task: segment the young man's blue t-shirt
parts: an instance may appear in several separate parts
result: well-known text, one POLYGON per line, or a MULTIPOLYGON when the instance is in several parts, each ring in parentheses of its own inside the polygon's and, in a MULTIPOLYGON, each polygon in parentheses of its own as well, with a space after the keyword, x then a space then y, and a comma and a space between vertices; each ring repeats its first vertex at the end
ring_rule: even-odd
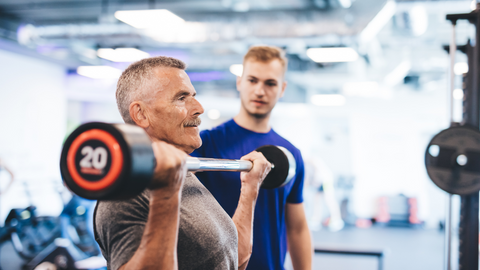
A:
MULTIPOLYGON (((292 153, 296 161, 296 175, 288 184, 280 188, 272 189, 261 189, 258 196, 254 216, 253 241, 253 251, 247 269, 283 269, 284 262, 287 249, 287 243, 285 219, 285 203, 303 203, 303 193, 304 165, 300 151, 285 139, 280 136, 272 129, 267 133, 257 133, 240 127, 233 119, 210 130, 205 130, 200 133, 202 140, 202 146, 193 152, 191 156, 230 159, 238 159, 264 145, 272 145, 283 146, 292 153)), ((195 175, 213 195, 228 214, 232 217, 235 212, 239 200, 241 184, 239 172, 200 172, 195 175)))

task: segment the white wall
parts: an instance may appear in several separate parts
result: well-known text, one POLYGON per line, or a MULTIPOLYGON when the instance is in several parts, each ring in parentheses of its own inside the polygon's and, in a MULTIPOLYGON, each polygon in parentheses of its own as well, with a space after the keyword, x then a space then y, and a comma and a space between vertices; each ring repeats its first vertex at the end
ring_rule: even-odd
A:
POLYGON ((357 216, 365 218, 374 217, 379 209, 377 204, 379 196, 392 196, 402 193, 409 197, 417 197, 419 206, 419 217, 432 227, 438 225, 439 219, 443 218, 445 211, 445 193, 433 184, 426 173, 424 162, 425 151, 429 141, 434 135, 447 126, 448 122, 444 88, 439 88, 433 92, 398 94, 391 100, 369 100, 357 101, 350 116, 350 133, 354 174, 356 178, 354 196, 354 209, 357 216))
MULTIPOLYGON (((11 207, 26 207, 31 203, 37 206, 40 214, 58 215, 62 207, 60 199, 54 188, 61 180, 59 169, 59 160, 62 143, 65 135, 66 121, 66 100, 64 92, 65 69, 60 66, 7 51, 0 50, 0 157, 15 172, 16 182, 8 192, 0 197, 0 224, 3 224, 5 216, 11 207), (31 192, 31 202, 26 195, 26 188, 31 192)), ((0 177, 0 187, 10 178, 4 172, 0 177)))

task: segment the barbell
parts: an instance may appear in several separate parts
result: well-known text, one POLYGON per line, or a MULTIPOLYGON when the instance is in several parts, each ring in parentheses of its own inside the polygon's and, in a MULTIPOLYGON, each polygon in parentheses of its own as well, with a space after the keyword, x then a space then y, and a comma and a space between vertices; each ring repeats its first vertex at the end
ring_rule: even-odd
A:
MULTIPOLYGON (((143 191, 149 184, 153 176, 156 161, 151 144, 151 140, 144 130, 138 126, 126 124, 112 124, 97 122, 92 122, 81 125, 68 136, 63 147, 60 162, 60 167, 62 178, 70 190, 81 197, 94 200, 102 200, 125 199, 133 197, 143 191)), ((261 152, 272 165, 272 169, 260 186, 267 189, 282 187, 291 181, 295 175, 296 163, 292 154, 282 146, 265 145, 255 150, 261 152)), ((203 158, 188 157, 186 161, 187 171, 249 171, 253 165, 251 161, 227 159, 203 158)))

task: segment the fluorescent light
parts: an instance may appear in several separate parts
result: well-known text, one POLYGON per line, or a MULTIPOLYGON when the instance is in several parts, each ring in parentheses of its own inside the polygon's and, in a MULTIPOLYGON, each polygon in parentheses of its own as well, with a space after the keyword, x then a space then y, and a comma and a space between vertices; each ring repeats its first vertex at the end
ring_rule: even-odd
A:
POLYGON ((346 100, 344 96, 337 94, 321 94, 319 95, 314 95, 311 97, 311 101, 314 105, 321 106, 341 106, 345 104, 346 100))
POLYGON ((132 62, 140 60, 146 58, 150 56, 149 54, 140 50, 133 48, 119 48, 115 49, 105 48, 101 48, 103 49, 98 49, 97 54, 100 58, 102 58, 115 62, 132 62))
POLYGON ((336 48, 311 48, 307 50, 307 56, 311 58, 314 61, 318 63, 329 62, 350 62, 354 61, 358 59, 358 53, 351 48, 345 47, 340 47, 336 48))
POLYGON ((472 0, 470 5, 470 9, 473 10, 475 10, 477 5, 477 0, 472 0))
POLYGON ((169 27, 176 24, 180 24, 185 22, 182 18, 165 9, 160 9, 156 10, 136 10, 118 11, 114 13, 115 18, 136 28, 141 29, 161 27, 169 27))
POLYGON ((425 33, 428 27, 428 15, 426 10, 424 6, 422 5, 416 5, 410 10, 409 14, 411 19, 411 23, 412 33, 416 36, 420 36, 425 33))
POLYGON ((144 34, 152 38, 157 41, 162 42, 170 43, 174 42, 181 43, 204 42, 207 37, 207 27, 206 23, 194 22, 185 22, 185 23, 170 25, 167 27, 162 27, 152 28, 144 30, 144 34))
POLYGON ((467 63, 463 62, 459 62, 454 65, 454 73, 457 75, 461 75, 468 72, 469 68, 467 63))
POLYGON ((373 81, 367 81, 363 82, 349 82, 344 84, 343 87, 343 94, 347 95, 348 96, 374 96, 378 94, 379 86, 377 82, 373 81))
POLYGON ((231 73, 239 77, 241 77, 243 73, 243 65, 241 64, 234 64, 232 65, 231 65, 229 69, 231 73))
POLYGON ((213 120, 219 119, 221 114, 220 115, 220 111, 216 109, 210 109, 208 112, 208 117, 213 120))
POLYGON ((108 66, 81 66, 77 68, 77 73, 80 75, 91 78, 96 79, 118 79, 120 76, 122 72, 121 70, 108 66))
POLYGON ((373 19, 368 24, 360 34, 359 38, 361 42, 368 42, 373 39, 395 14, 396 5, 394 1, 389 0, 385 5, 373 19))
POLYGON ((458 100, 462 100, 464 96, 464 91, 461 89, 454 89, 453 94, 453 98, 458 100))

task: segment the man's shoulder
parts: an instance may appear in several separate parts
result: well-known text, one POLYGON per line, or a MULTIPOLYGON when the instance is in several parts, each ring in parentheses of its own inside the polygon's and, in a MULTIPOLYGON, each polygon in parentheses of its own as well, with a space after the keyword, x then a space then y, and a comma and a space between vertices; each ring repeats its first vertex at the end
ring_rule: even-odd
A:
POLYGON ((218 133, 222 133, 231 128, 232 126, 233 119, 231 119, 227 121, 222 123, 222 124, 216 126, 209 129, 202 130, 200 133, 201 135, 214 134, 218 133))
POLYGON ((233 120, 233 119, 230 120, 225 122, 217 126, 213 127, 210 129, 201 130, 200 135, 204 145, 209 143, 211 142, 215 142, 220 138, 225 141, 225 138, 228 138, 227 135, 236 132, 232 129, 234 129, 234 125, 232 124, 233 120))
POLYGON ((144 210, 148 212, 149 204, 149 191, 146 189, 140 194, 132 198, 124 200, 112 200, 98 201, 97 204, 95 214, 95 220, 97 224, 105 222, 109 223, 113 220, 119 218, 123 218, 126 216, 130 216, 134 213, 138 213, 144 210))
POLYGON ((271 133, 272 138, 275 138, 276 145, 284 147, 294 154, 296 154, 296 153, 300 154, 300 150, 295 146, 288 140, 277 133, 272 129, 271 133))

